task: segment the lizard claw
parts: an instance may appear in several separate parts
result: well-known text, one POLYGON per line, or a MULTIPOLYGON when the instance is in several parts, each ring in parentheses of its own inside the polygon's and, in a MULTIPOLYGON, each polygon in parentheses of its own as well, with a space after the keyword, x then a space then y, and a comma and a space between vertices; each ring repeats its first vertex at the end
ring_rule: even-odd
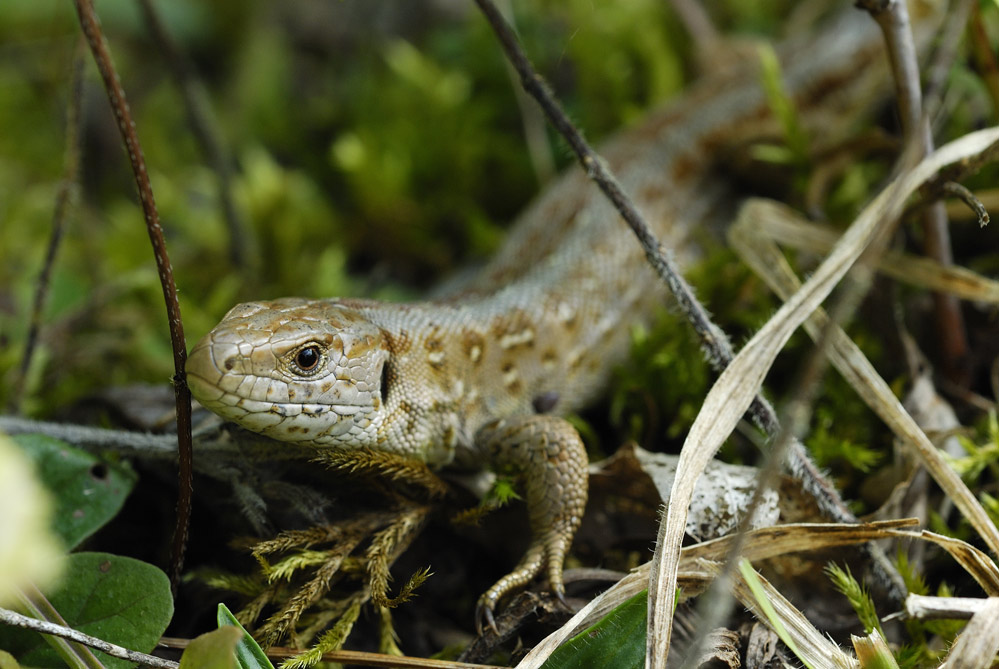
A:
POLYGON ((495 635, 499 636, 499 632, 496 626, 493 612, 495 604, 495 600, 490 600, 486 592, 479 600, 476 606, 475 617, 477 635, 482 636, 483 632, 483 620, 488 627, 495 635))
POLYGON ((561 607, 566 611, 573 612, 571 607, 565 597, 564 589, 553 589, 553 594, 561 607))

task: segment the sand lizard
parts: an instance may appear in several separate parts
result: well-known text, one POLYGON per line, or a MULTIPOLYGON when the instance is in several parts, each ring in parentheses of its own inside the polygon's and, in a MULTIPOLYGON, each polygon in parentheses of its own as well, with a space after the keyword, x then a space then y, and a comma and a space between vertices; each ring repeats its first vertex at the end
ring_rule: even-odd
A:
MULTIPOLYGON (((611 369, 627 355, 630 325, 646 320, 666 295, 635 240, 608 203, 578 170, 571 170, 541 194, 516 223, 500 251, 475 279, 453 294, 426 302, 395 304, 356 299, 286 299, 237 305, 193 349, 186 369, 193 394, 204 406, 244 427, 280 441, 320 447, 369 448, 411 457, 431 465, 511 466, 524 471, 533 540, 522 562, 479 598, 479 613, 490 619, 498 599, 546 570, 553 593, 562 598, 562 561, 583 513, 587 486, 587 456, 577 433, 561 415, 581 407, 600 391, 611 369)), ((608 142, 600 151, 682 266, 698 257, 697 229, 717 205, 733 199, 715 169, 720 149, 755 138, 781 135, 754 67, 719 72, 695 85, 685 97, 608 142)), ((782 51, 784 84, 807 124, 836 118, 837 109, 853 118, 860 99, 883 98, 890 89, 880 35, 869 17, 855 10, 838 17, 824 31, 782 51)))

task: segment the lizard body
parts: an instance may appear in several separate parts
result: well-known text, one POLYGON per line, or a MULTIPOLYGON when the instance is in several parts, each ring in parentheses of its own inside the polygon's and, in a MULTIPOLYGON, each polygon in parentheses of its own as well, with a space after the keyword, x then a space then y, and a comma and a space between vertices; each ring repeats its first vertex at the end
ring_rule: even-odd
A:
MULTIPOLYGON (((480 274, 456 293, 425 302, 397 304, 355 299, 314 300, 294 298, 238 305, 192 351, 186 368, 192 392, 203 405, 249 429, 278 440, 320 447, 370 448, 418 459, 430 465, 512 465, 527 470, 528 503, 535 540, 520 566, 479 600, 487 615, 500 597, 546 568, 554 591, 560 595, 562 559, 582 514, 586 493, 585 450, 560 415, 584 405, 600 390, 611 369, 627 355, 630 325, 646 320, 667 295, 630 232, 605 198, 575 169, 547 189, 518 220, 500 251, 480 274)), ((601 152, 663 242, 684 266, 697 257, 699 226, 727 192, 713 171, 717 152, 728 145, 780 133, 754 67, 706 78, 683 99, 612 139, 601 152)), ((808 122, 815 109, 834 116, 838 108, 855 116, 858 100, 870 96, 871 85, 888 86, 882 46, 874 22, 857 10, 785 53, 784 85, 808 122)))

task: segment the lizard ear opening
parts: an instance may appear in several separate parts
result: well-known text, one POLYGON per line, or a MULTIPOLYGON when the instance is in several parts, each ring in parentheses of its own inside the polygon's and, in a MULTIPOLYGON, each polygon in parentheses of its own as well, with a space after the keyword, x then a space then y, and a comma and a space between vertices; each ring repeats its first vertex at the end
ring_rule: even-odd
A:
POLYGON ((387 360, 382 366, 379 389, 380 391, 380 398, 383 406, 387 400, 389 382, 390 376, 389 363, 387 360))

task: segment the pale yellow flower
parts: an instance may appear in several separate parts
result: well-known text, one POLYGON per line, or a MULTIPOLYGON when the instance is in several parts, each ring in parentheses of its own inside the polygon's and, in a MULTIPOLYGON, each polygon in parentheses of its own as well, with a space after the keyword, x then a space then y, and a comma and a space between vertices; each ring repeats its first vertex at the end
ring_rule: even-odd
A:
POLYGON ((29 583, 41 587, 52 584, 61 572, 64 552, 59 540, 51 530, 53 504, 49 493, 37 479, 32 462, 9 437, 0 433, 0 607, 14 603, 16 591, 29 583))

